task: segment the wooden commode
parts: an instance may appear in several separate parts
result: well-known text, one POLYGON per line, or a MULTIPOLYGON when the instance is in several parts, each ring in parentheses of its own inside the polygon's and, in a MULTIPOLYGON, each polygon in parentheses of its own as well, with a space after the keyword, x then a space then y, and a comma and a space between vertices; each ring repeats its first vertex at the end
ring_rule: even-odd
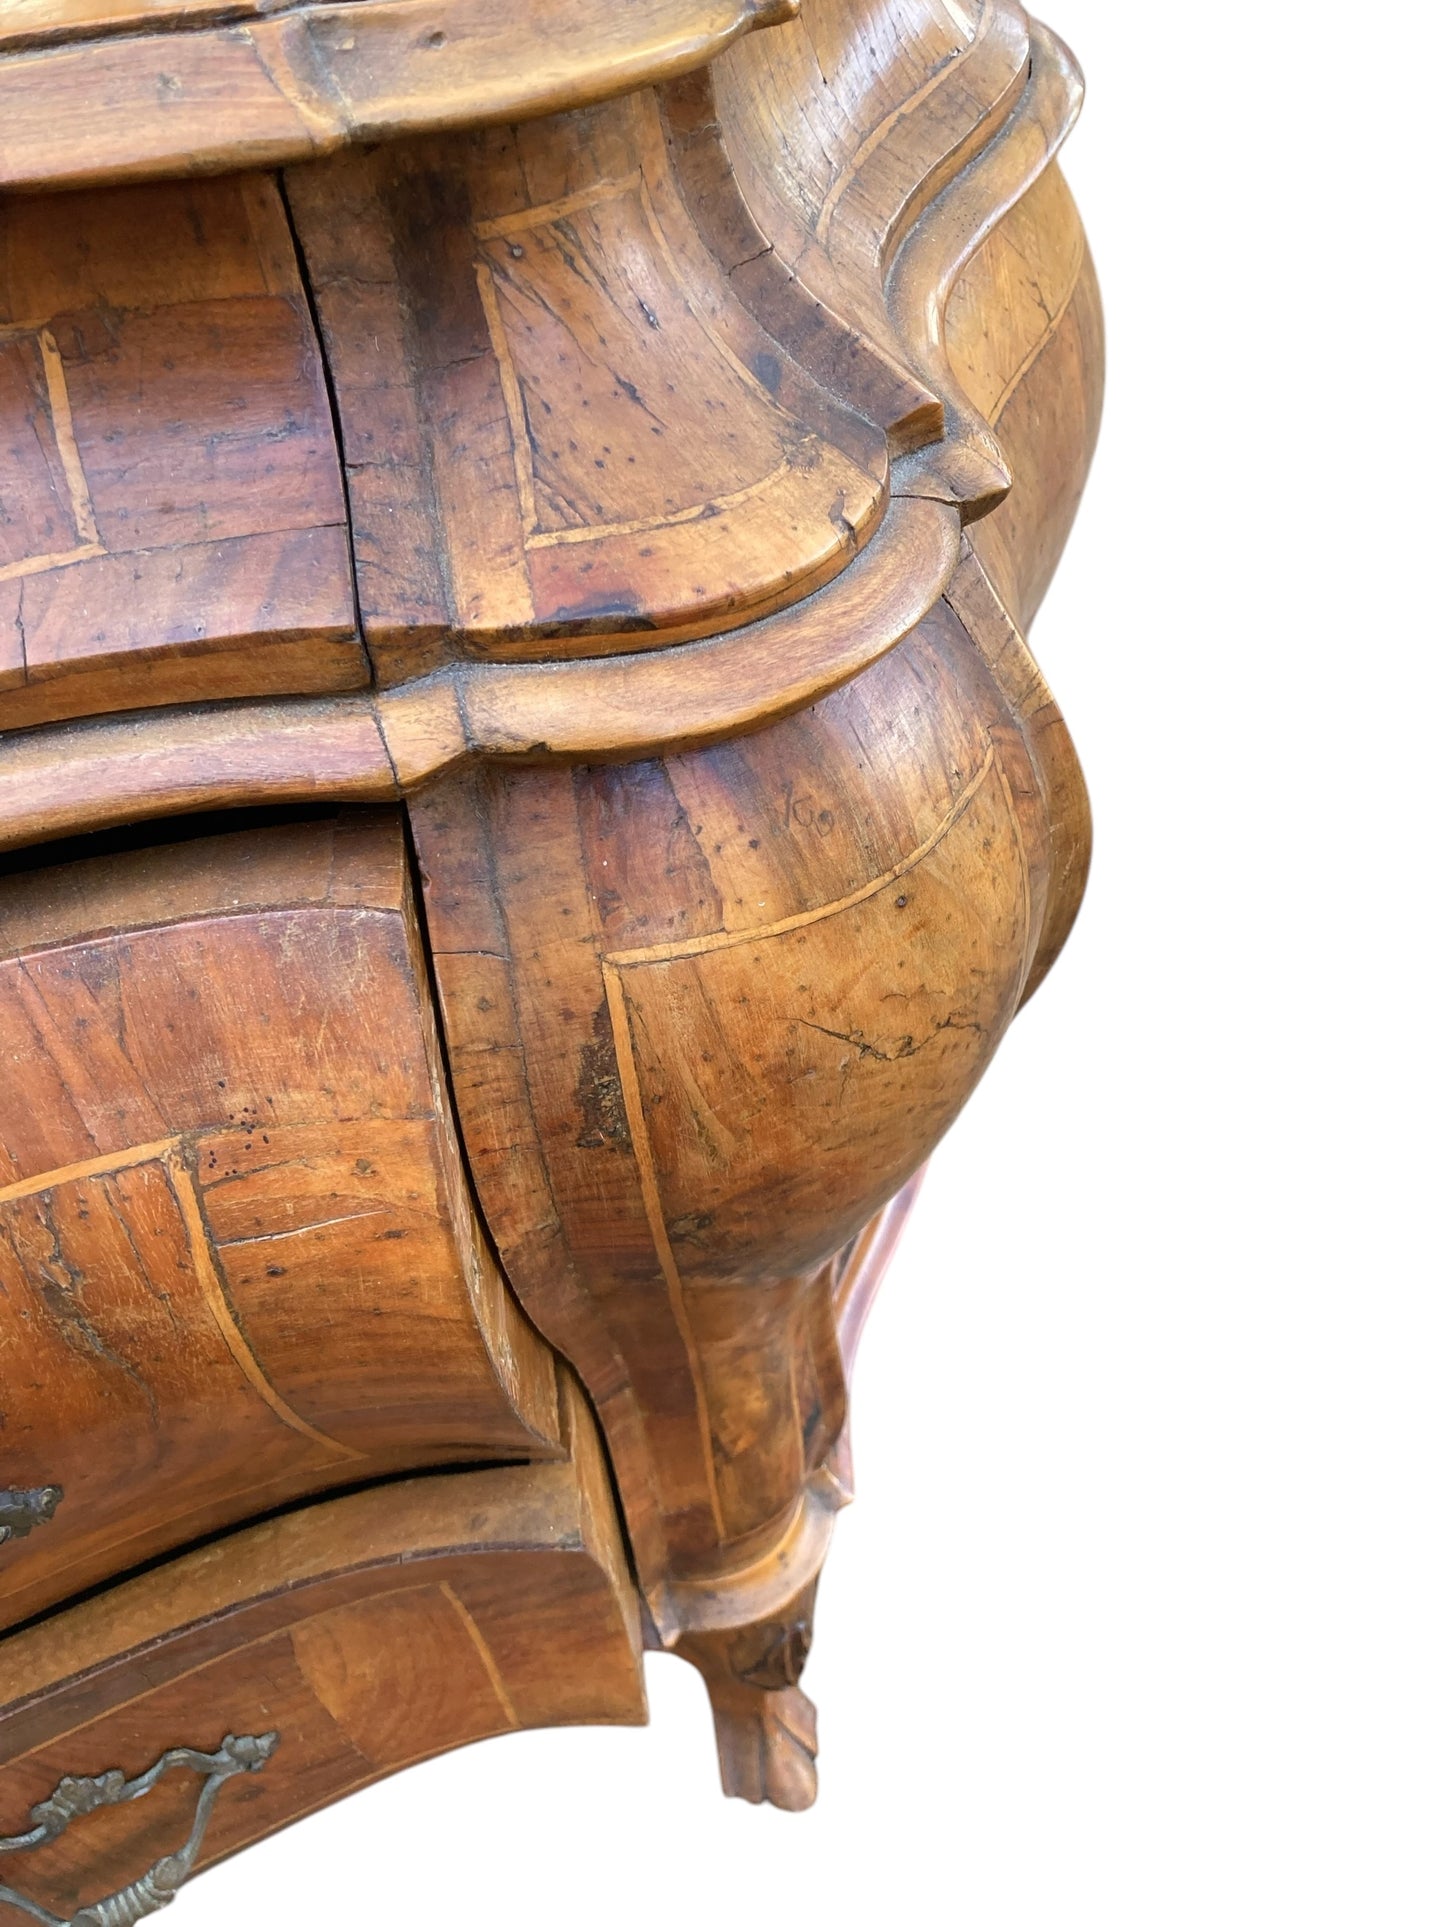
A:
POLYGON ((18 0, 0 20, 0 1923, 133 1927, 205 1865, 370 1781, 442 1750, 530 1725, 643 1721, 642 1651, 675 1650, 707 1678, 727 1791, 797 1809, 816 1793, 814 1713, 799 1684, 831 1521, 850 1495, 846 1380, 861 1326, 925 1163, 1069 933, 1088 868, 1088 802, 1067 731, 1024 638, 1067 536, 1098 430, 1103 335, 1088 247, 1055 159, 1082 97, 1069 51, 1009 0, 18 0))

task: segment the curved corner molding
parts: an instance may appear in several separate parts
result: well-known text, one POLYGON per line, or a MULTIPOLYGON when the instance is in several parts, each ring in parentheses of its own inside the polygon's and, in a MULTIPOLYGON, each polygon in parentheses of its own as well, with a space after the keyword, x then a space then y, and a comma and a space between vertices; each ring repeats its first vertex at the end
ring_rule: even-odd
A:
POLYGON ((16 1488, 0 1489, 0 1545, 25 1537, 36 1527, 50 1521, 64 1496, 63 1488, 57 1485, 47 1485, 37 1488, 16 1488))
POLYGON ((540 663, 463 663, 393 689, 342 696, 150 711, 0 735, 0 850, 177 813, 254 804, 393 802, 470 756, 530 763, 625 760, 699 747, 806 707, 884 656, 912 631, 942 595, 958 562, 960 521, 947 505, 919 498, 893 502, 882 530, 851 568, 806 601, 736 631, 655 654, 540 663))
POLYGON ((765 1621, 784 1610, 819 1573, 830 1543, 835 1515, 852 1497, 826 1467, 809 1477, 785 1526, 747 1565, 721 1568, 716 1575, 672 1579, 649 1600, 665 1647, 687 1635, 727 1631, 765 1621))
POLYGON ((632 0, 622 9, 605 0, 556 0, 522 9, 510 0, 358 0, 335 6, 283 0, 174 1, 118 14, 98 0, 38 0, 15 26, 0 21, 0 189, 62 188, 306 162, 353 142, 489 122, 518 120, 583 106, 691 71, 716 57, 742 33, 793 17, 797 0, 632 0))
MULTIPOLYGON (((1083 102, 1083 79, 1073 54, 1057 36, 1036 22, 1031 25, 1029 77, 999 136, 979 150, 937 195, 928 212, 904 238, 890 265, 886 287, 890 308, 900 334, 907 340, 915 367, 965 421, 972 421, 977 413, 953 371, 946 351, 946 313, 964 266, 1055 158, 1077 119, 1083 102)), ((947 473, 956 452, 947 441, 922 453, 920 465, 933 473, 947 473)))
MULTIPOLYGON (((1008 461, 987 423, 945 368, 942 381, 932 358, 917 351, 917 290, 902 308, 892 296, 893 269, 902 249, 917 236, 958 219, 949 189, 997 150, 1017 147, 1038 52, 1027 15, 1013 0, 893 0, 888 59, 855 58, 853 17, 845 6, 819 3, 755 48, 742 41, 710 70, 720 138, 757 225, 807 290, 843 313, 933 404, 915 417, 918 434, 902 421, 889 422, 892 451, 900 457, 944 440, 894 475, 894 494, 931 493, 956 503, 965 522, 980 519, 1001 502, 1013 484, 1008 461), (841 143, 831 131, 849 120, 857 132, 841 143), (787 169, 776 164, 778 148, 790 158, 787 169)), ((739 294, 777 310, 776 262, 741 262, 733 278, 739 294)), ((953 225, 948 244, 967 249, 977 237, 953 225)), ((770 323, 792 347, 794 334, 785 313, 770 323)))
POLYGON ((221 1785, 238 1774, 260 1771, 275 1750, 280 1735, 273 1731, 257 1736, 228 1735, 214 1754, 180 1746, 166 1752, 144 1773, 129 1781, 118 1768, 96 1776, 63 1778, 49 1798, 31 1809, 31 1826, 25 1833, 0 1840, 0 1856, 41 1847, 59 1838, 73 1821, 102 1808, 125 1804, 145 1796, 172 1769, 185 1768, 203 1776, 190 1834, 179 1850, 162 1858, 131 1884, 86 1906, 67 1919, 1 1883, 0 1903, 17 1909, 47 1927, 130 1927, 169 1904, 193 1868, 221 1785))

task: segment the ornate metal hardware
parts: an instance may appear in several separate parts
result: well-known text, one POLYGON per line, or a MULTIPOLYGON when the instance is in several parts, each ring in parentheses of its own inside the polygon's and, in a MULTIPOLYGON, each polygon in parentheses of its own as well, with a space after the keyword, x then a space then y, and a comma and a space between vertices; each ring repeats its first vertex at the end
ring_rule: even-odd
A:
POLYGON ((63 1488, 55 1484, 29 1489, 16 1488, 0 1489, 0 1546, 12 1539, 24 1538, 34 1527, 50 1521, 64 1495, 63 1488))
POLYGON ((118 1768, 96 1776, 63 1778, 50 1797, 31 1808, 31 1827, 26 1833, 0 1840, 0 1855, 42 1846, 58 1838, 74 1820, 103 1807, 124 1804, 148 1794, 165 1773, 178 1766, 204 1775, 189 1836, 179 1851, 164 1857, 129 1885, 86 1906, 67 1920, 0 1883, 0 1904, 17 1908, 46 1927, 129 1927, 169 1904, 193 1868, 219 1789, 229 1777, 262 1769, 279 1741, 275 1731, 257 1736, 227 1736, 214 1754, 179 1746, 166 1752, 143 1774, 129 1781, 118 1768))

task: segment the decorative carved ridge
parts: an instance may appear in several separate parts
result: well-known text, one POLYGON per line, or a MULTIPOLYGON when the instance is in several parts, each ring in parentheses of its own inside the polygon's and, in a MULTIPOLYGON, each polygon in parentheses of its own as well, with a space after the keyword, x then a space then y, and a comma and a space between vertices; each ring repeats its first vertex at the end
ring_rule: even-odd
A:
POLYGON ((168 1750, 144 1773, 129 1781, 119 1768, 94 1776, 65 1776, 48 1799, 31 1808, 31 1826, 25 1833, 0 1839, 0 1855, 41 1847, 59 1838, 75 1820, 102 1808, 125 1804, 149 1794, 162 1777, 178 1766, 204 1775, 189 1836, 177 1852, 163 1857, 136 1880, 64 1918, 6 1885, 0 1884, 0 1903, 14 1907, 47 1927, 130 1927, 169 1904, 193 1869, 221 1785, 238 1774, 260 1771, 274 1751, 280 1736, 274 1731, 257 1736, 228 1735, 214 1754, 182 1746, 168 1750))

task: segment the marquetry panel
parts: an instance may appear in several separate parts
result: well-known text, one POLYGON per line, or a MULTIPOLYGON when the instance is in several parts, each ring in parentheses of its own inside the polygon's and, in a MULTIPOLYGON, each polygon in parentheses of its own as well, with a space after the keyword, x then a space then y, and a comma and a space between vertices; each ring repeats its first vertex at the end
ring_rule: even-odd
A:
POLYGON ((767 613, 837 574, 869 535, 885 504, 885 438, 827 396, 739 304, 680 202, 652 95, 547 122, 380 149, 292 172, 287 179, 335 378, 354 515, 364 633, 385 682, 454 656, 585 655, 679 641, 767 613))
POLYGON ((633 1141, 656 1176, 654 1235, 662 1263, 695 1283, 785 1274, 814 1265, 835 1233, 843 1195, 851 1218, 879 1208, 917 1163, 917 1145, 941 1137, 964 1090, 976 1081, 1019 996, 1029 936, 1028 858, 1010 792, 995 757, 986 752, 925 844, 847 898, 742 932, 610 954, 604 964, 623 1089, 631 1101, 633 1141), (835 961, 841 951, 853 960, 842 977, 835 961), (864 1155, 871 1168, 860 1192, 864 1155), (780 1139, 793 1154, 780 1161, 780 1139))
POLYGON ((840 1401, 809 1389, 837 1372, 835 1357, 812 1343, 808 1279, 907 1177, 945 1128, 986 1063, 1024 987, 1047 887, 1047 836, 1028 750, 983 660, 945 604, 875 668, 801 715, 709 751, 610 769, 466 774, 420 798, 413 812, 462 1123, 489 1221, 527 1307, 596 1388, 637 1536, 656 1525, 681 1566, 778 1521, 841 1424, 840 1401))
POLYGON ((370 675, 355 629, 345 509, 324 380, 284 213, 274 183, 253 175, 238 180, 126 189, 50 201, 6 201, 0 222, 0 729, 178 700, 359 687, 370 675))
MULTIPOLYGON (((66 1777, 112 1771, 138 1777, 176 1746, 210 1754, 230 1734, 262 1741, 260 1764, 220 1785, 196 1862, 199 1868, 376 1779, 447 1749, 525 1728, 564 1723, 639 1723, 645 1716, 637 1623, 626 1563, 589 1420, 574 1393, 568 1417, 573 1463, 428 1476, 313 1505, 181 1557, 0 1643, 0 1837, 26 1831, 29 1811, 66 1777)), ((196 1772, 178 1765, 139 1800, 82 1814, 51 1844, 4 1857, 0 1881, 63 1918, 136 1879, 182 1844, 191 1828, 199 1786, 196 1772)))
POLYGON ((0 1086, 0 1392, 6 1486, 63 1490, 52 1520, 0 1551, 0 1613, 11 1620, 164 1548, 307 1491, 410 1463, 548 1451, 555 1436, 551 1361, 516 1315, 475 1223, 454 1144, 408 902, 399 824, 392 818, 241 833, 13 877, 0 886, 0 1046, 11 1072, 0 1086))

